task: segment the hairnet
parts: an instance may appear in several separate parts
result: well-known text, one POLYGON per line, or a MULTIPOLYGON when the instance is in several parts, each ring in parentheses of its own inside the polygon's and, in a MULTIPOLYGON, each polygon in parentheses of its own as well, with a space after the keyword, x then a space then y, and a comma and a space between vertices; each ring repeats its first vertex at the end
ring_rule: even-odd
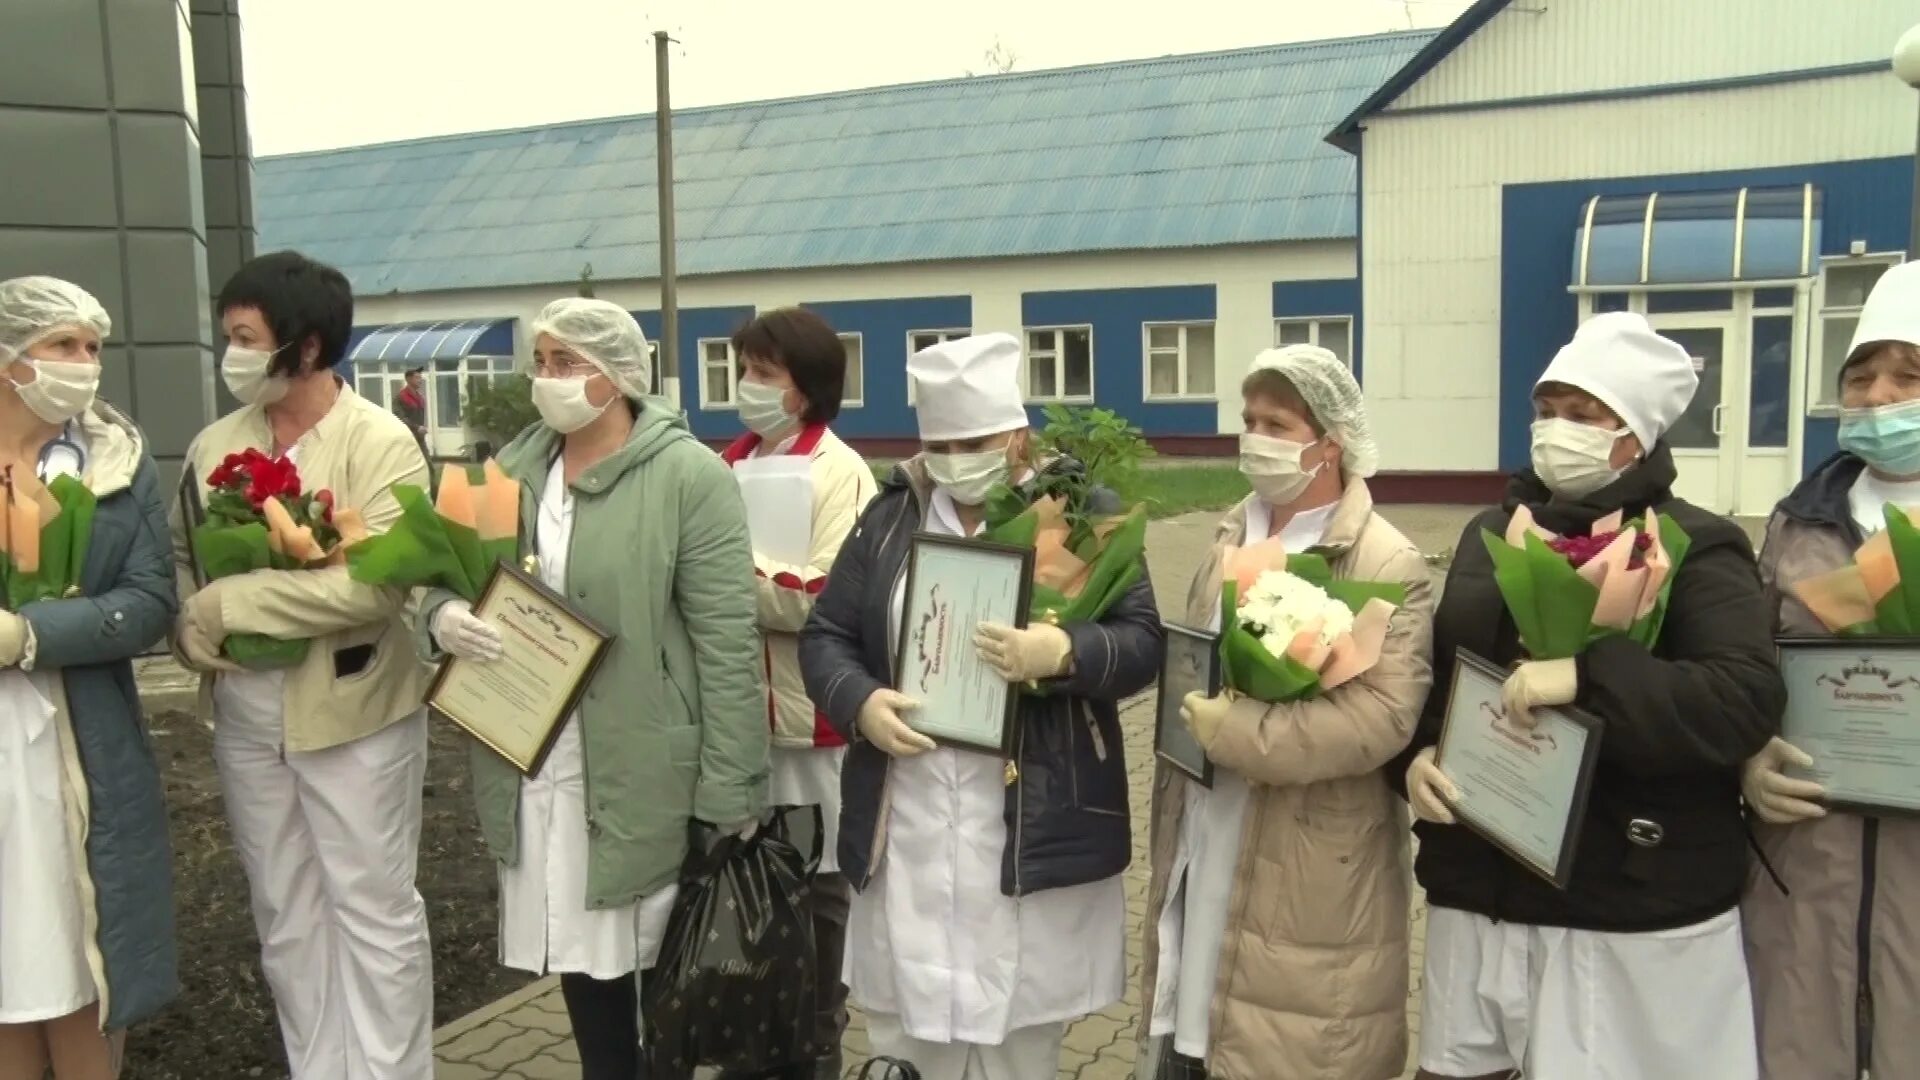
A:
POLYGON ((567 345, 598 367, 627 398, 639 398, 647 395, 651 384, 648 342, 634 317, 616 304, 604 300, 578 297, 557 300, 547 304, 532 324, 533 335, 546 334, 567 345))
POLYGON ((92 329, 104 339, 110 333, 111 321, 103 306, 87 291, 66 281, 46 276, 30 276, 0 281, 0 363, 8 363, 24 355, 27 349, 58 331, 83 328, 92 329))
POLYGON ((1347 477, 1372 477, 1378 467, 1379 449, 1370 429, 1363 394, 1347 365, 1326 349, 1310 345, 1292 345, 1263 351, 1255 357, 1248 374, 1271 370, 1283 376, 1291 383, 1322 428, 1338 442, 1342 449, 1342 470, 1347 477))

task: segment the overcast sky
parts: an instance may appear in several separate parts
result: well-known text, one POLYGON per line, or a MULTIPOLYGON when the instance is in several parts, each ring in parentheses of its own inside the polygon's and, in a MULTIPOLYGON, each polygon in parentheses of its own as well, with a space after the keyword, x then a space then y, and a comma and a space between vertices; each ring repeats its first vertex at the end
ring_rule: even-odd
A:
POLYGON ((1023 70, 1445 25, 1471 0, 966 0, 927 3, 920 0, 245 0, 242 6, 246 75, 254 151, 262 155, 652 111, 655 105, 652 31, 665 28, 677 39, 671 61, 673 104, 689 107, 955 77, 991 69, 985 55, 997 45, 1023 70))

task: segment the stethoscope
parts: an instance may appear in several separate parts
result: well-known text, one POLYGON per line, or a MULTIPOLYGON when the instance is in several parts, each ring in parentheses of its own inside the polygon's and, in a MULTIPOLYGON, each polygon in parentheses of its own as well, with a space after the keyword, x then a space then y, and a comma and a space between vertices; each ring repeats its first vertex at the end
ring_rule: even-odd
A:
POLYGON ((85 471, 86 453, 83 447, 75 440, 72 423, 63 426, 59 434, 41 448, 36 463, 36 474, 44 484, 59 476, 81 476, 85 471))

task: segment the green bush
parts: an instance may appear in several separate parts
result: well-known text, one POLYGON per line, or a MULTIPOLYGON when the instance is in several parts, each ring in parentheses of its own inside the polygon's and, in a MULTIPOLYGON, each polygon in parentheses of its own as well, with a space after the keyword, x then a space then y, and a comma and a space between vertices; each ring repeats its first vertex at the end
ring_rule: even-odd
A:
POLYGON ((464 423, 473 439, 490 443, 496 452, 540 418, 531 398, 531 380, 522 373, 490 379, 474 379, 469 384, 463 405, 464 423))
POLYGON ((1094 407, 1073 407, 1050 405, 1044 409, 1045 424, 1039 433, 1039 447, 1043 454, 1064 454, 1077 460, 1086 468, 1089 479, 1129 498, 1134 497, 1139 489, 1141 465, 1155 453, 1141 431, 1110 410, 1094 407))

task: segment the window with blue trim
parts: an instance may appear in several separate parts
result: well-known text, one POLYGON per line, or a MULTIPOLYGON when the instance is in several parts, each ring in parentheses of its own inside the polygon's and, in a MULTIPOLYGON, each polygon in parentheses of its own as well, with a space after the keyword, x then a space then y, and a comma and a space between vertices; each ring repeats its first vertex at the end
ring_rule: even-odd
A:
POLYGON ((1215 364, 1214 325, 1209 322, 1190 323, 1150 323, 1143 326, 1147 400, 1213 400, 1215 396, 1215 364))
POLYGON ((1026 398, 1033 402, 1093 401, 1094 381, 1092 327, 1078 326, 1027 328, 1026 398))
POLYGON ((1311 318, 1290 318, 1276 319, 1274 341, 1276 347, 1297 344, 1312 344, 1326 349, 1351 368, 1352 319, 1345 315, 1311 318))

